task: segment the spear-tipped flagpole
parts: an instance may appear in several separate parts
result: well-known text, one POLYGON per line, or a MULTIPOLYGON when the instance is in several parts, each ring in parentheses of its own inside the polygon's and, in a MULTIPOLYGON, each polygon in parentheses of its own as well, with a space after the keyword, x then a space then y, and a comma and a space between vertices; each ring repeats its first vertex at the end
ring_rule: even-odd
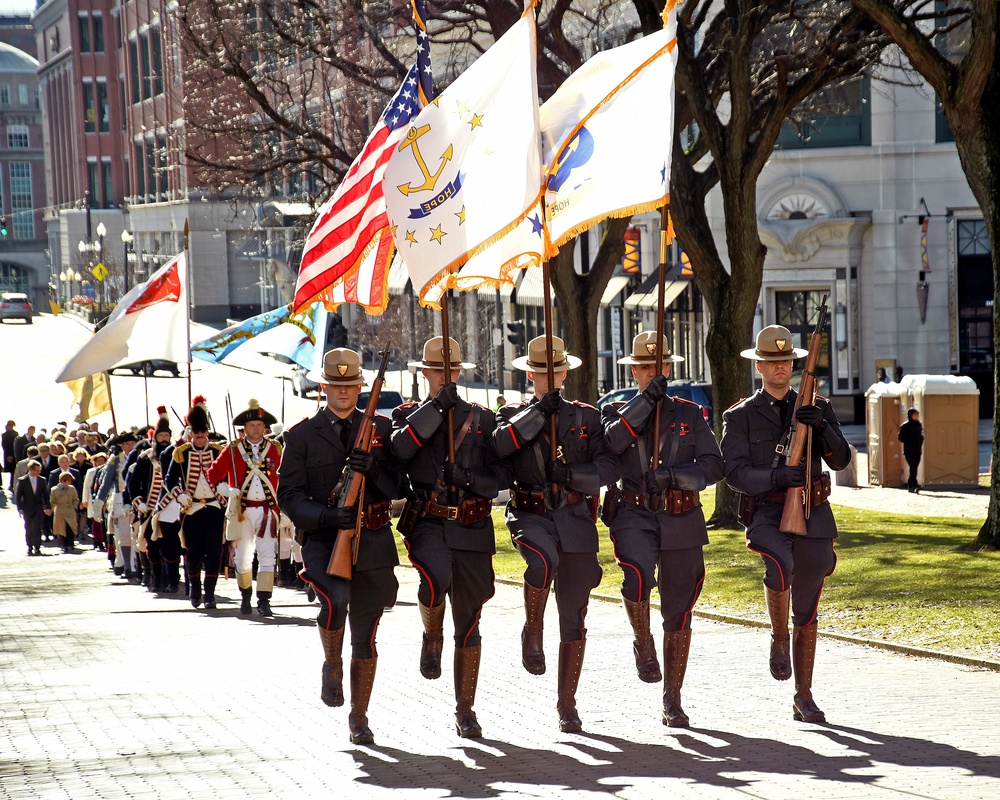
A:
POLYGON ((186 307, 185 312, 187 317, 185 326, 187 342, 187 371, 188 407, 191 408, 193 395, 192 388, 192 372, 190 323, 191 293, 191 272, 189 246, 189 220, 185 219, 183 232, 184 236, 184 248, 186 299, 186 307))
MULTIPOLYGON (((667 249, 671 240, 669 201, 661 208, 660 241, 660 255, 658 269, 657 305, 656 328, 657 333, 656 342, 656 376, 662 375, 664 356, 662 344, 664 336, 665 296, 665 281, 667 254, 667 249)), ((651 459, 650 468, 655 470, 659 467, 660 437, 660 426, 662 402, 662 398, 656 402, 655 412, 653 453, 651 459)))

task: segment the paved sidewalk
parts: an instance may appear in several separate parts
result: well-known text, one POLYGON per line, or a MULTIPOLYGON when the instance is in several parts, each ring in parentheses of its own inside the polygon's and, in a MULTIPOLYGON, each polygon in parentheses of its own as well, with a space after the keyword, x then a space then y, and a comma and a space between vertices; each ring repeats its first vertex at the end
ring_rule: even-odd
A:
POLYGON ((476 707, 486 738, 478 742, 457 739, 451 723, 453 700, 450 669, 437 681, 422 680, 416 667, 420 638, 413 570, 400 568, 400 600, 379 629, 380 664, 369 718, 379 744, 360 748, 347 742, 346 709, 327 709, 318 699, 321 650, 313 622, 316 610, 298 591, 276 589, 274 620, 238 616, 235 581, 221 582, 219 611, 194 610, 181 598, 159 598, 113 577, 102 555, 91 551, 26 559, 16 512, 0 510, 0 798, 437 798, 591 797, 656 798, 988 798, 1000 798, 1000 674, 838 642, 820 641, 815 693, 831 724, 805 725, 791 721, 792 682, 776 683, 766 672, 767 635, 763 630, 697 620, 683 703, 695 726, 687 731, 666 729, 659 722, 660 687, 639 683, 631 664, 631 639, 620 605, 595 601, 590 607, 588 652, 578 697, 585 735, 559 734, 555 711, 556 624, 554 602, 548 609, 546 648, 550 669, 543 677, 530 676, 519 666, 520 591, 502 584, 485 611, 482 679, 476 707))

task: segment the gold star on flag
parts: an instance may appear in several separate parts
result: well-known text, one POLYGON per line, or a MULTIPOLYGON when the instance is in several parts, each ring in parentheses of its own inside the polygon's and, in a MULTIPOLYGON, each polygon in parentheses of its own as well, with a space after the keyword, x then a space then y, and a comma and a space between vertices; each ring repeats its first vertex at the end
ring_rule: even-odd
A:
POLYGON ((460 100, 456 104, 456 112, 460 117, 469 112, 468 108, 464 102, 460 100))
POLYGON ((405 235, 406 241, 412 244, 416 243, 415 232, 408 230, 405 235))
POLYGON ((440 224, 435 228, 431 230, 431 240, 443 244, 443 237, 448 234, 442 230, 442 226, 440 224))
POLYGON ((459 225, 464 224, 466 217, 466 210, 464 204, 460 212, 456 212, 455 214, 459 219, 459 225))
POLYGON ((469 121, 470 127, 473 131, 476 127, 481 127, 482 123, 483 115, 477 114, 473 114, 473 118, 469 121))

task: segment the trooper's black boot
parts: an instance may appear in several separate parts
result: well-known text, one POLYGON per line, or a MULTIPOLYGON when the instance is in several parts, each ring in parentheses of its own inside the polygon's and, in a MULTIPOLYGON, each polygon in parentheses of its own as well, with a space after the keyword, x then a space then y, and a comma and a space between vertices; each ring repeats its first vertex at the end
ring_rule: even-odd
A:
POLYGON ((202 587, 200 579, 201 578, 191 577, 189 586, 190 588, 190 600, 191 604, 194 608, 198 608, 201 604, 202 600, 202 587))

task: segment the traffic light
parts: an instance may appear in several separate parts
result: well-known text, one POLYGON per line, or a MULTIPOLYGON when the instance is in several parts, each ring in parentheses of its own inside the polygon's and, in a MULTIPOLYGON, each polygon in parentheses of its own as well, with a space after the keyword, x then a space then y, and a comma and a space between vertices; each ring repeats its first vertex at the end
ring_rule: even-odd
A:
POLYGON ((515 349, 520 350, 524 348, 526 340, 525 335, 525 322, 520 320, 505 323, 506 327, 508 331, 507 340, 512 344, 515 349))
POLYGON ((5 216, 0 216, 0 238, 6 238, 8 235, 7 221, 5 216))

